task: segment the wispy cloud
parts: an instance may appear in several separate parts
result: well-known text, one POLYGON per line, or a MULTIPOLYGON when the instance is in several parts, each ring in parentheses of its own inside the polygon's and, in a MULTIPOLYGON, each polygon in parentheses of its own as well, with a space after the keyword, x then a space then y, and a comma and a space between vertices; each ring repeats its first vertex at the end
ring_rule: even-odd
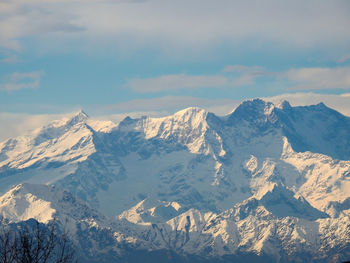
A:
POLYGON ((261 66, 256 66, 236 65, 227 65, 223 70, 223 72, 229 73, 233 73, 235 75, 231 77, 230 85, 231 87, 244 86, 250 85, 254 84, 257 78, 265 76, 273 76, 278 75, 278 73, 272 72, 261 66))
MULTIPOLYGON (((229 65, 224 68, 224 72, 235 73, 238 78, 232 80, 231 86, 235 86, 235 83, 242 85, 254 84, 258 77, 270 77, 270 81, 274 82, 282 80, 286 80, 292 90, 313 90, 350 89, 350 66, 338 67, 308 67, 296 68, 285 71, 277 72, 270 71, 263 67, 259 66, 229 65)), ((343 56, 342 61, 346 60, 348 56, 343 56)))
POLYGON ((276 0, 267 0, 263 3, 240 0, 236 1, 212 1, 208 0, 198 1, 162 1, 150 0, 146 1, 86 0, 76 0, 72 1, 62 0, 47 1, 33 0, 13 0, 0 2, 0 27, 2 31, 0 38, 0 46, 8 48, 20 49, 20 39, 27 36, 42 36, 54 32, 74 33, 72 35, 86 36, 90 40, 100 39, 100 43, 112 38, 118 41, 123 37, 133 38, 139 42, 141 46, 147 41, 165 46, 169 44, 180 47, 179 42, 185 45, 198 46, 211 45, 220 41, 245 41, 249 39, 261 39, 267 41, 278 42, 294 46, 306 46, 325 45, 331 43, 336 45, 348 43, 350 37, 348 29, 350 24, 349 11, 349 5, 347 1, 306 1, 299 0, 286 2, 282 4, 276 0), (139 2, 143 4, 129 4, 139 2))
POLYGON ((199 98, 188 96, 165 96, 163 97, 154 98, 148 99, 138 99, 120 103, 112 104, 104 106, 99 109, 101 115, 104 111, 105 113, 112 112, 124 113, 127 112, 173 112, 185 108, 194 106, 207 109, 213 111, 218 114, 221 115, 225 114, 231 111, 240 101, 229 99, 211 99, 199 98))
POLYGON ((284 74, 287 80, 293 84, 292 89, 297 90, 313 90, 336 89, 350 89, 350 67, 343 67, 327 68, 316 67, 314 68, 306 68, 292 69, 284 74))
POLYGON ((256 76, 264 75, 268 75, 272 73, 263 67, 261 66, 254 66, 236 65, 228 65, 222 70, 225 72, 241 73, 242 74, 256 76))
POLYGON ((23 89, 35 89, 39 87, 40 83, 40 77, 44 74, 43 70, 38 72, 30 72, 24 73, 16 72, 9 75, 5 76, 6 81, 4 84, 0 84, 0 90, 6 91, 9 92, 15 91, 23 89))
POLYGON ((336 62, 341 63, 343 63, 349 60, 350 60, 350 54, 346 54, 340 57, 340 58, 336 60, 336 62))
MULTIPOLYGON (((15 0, 11 1, 2 1, 0 4, 0 26, 1 30, 0 39, 0 48, 16 51, 21 51, 22 49, 21 39, 28 37, 34 37, 47 36, 51 33, 75 33, 84 30, 85 28, 74 21, 78 18, 76 13, 70 11, 70 8, 65 8, 63 4, 69 4, 68 1, 50 1, 50 3, 36 0, 22 1, 24 0, 15 0)), ((70 4, 75 4, 72 0, 70 4)))
POLYGON ((173 75, 165 75, 153 78, 137 79, 133 79, 128 82, 127 87, 135 91, 143 93, 150 92, 155 92, 184 89, 212 88, 224 87, 228 85, 228 81, 226 77, 222 76, 209 76, 201 75, 197 76, 182 74, 177 74, 173 75))
POLYGON ((137 79, 131 79, 126 86, 135 91, 142 93, 146 93, 187 89, 214 88, 234 88, 252 85, 256 85, 258 78, 267 77, 270 83, 276 83, 284 80, 283 86, 287 84, 290 90, 321 90, 344 89, 350 89, 350 67, 324 67, 296 68, 285 71, 278 72, 274 72, 260 66, 230 65, 223 68, 223 73, 216 75, 199 75, 195 76, 183 74, 165 75, 153 78, 137 79))
POLYGON ((267 76, 274 76, 279 74, 277 73, 269 71, 263 67, 259 66, 229 65, 224 68, 220 74, 214 75, 194 75, 180 74, 164 75, 151 78, 138 78, 129 80, 126 87, 141 93, 153 92, 170 91, 186 89, 215 88, 236 87, 246 86, 254 84, 258 77, 267 76))
POLYGON ((0 63, 9 64, 18 62, 18 56, 14 54, 13 54, 6 56, 0 59, 0 63))
POLYGON ((55 120, 70 116, 72 114, 36 114, 16 113, 0 112, 0 123, 2 127, 6 127, 6 129, 0 129, 0 142, 8 138, 23 135, 29 131, 40 127, 46 125, 52 121, 55 120))

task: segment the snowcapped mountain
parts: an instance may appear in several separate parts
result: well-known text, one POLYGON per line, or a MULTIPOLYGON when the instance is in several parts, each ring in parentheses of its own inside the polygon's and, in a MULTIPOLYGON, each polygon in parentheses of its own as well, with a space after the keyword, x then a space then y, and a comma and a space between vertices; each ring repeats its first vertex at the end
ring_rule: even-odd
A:
MULTIPOLYGON (((56 121, 27 135, 0 143, 0 192, 5 193, 0 199, 0 214, 10 220, 19 221, 33 217, 44 223, 55 217, 69 221, 71 226, 85 224, 86 234, 95 226, 110 238, 112 246, 105 245, 105 251, 113 251, 115 258, 129 251, 166 251, 191 262, 211 260, 216 257, 223 261, 251 259, 278 262, 323 260, 327 263, 350 259, 350 119, 322 104, 300 107, 293 107, 285 101, 278 105, 257 99, 244 102, 229 115, 222 117, 198 108, 189 108, 163 118, 142 117, 137 119, 126 118, 118 124, 91 121, 84 112, 79 112, 70 119, 56 121), (69 195, 72 202, 59 202, 65 195, 69 195)), ((92 254, 96 252, 99 241, 95 240, 94 246, 89 245, 92 254)))
POLYGON ((148 223, 158 223, 165 222, 181 214, 181 211, 184 212, 180 204, 176 202, 168 202, 156 200, 151 200, 149 197, 128 210, 124 211, 118 218, 122 220, 123 218, 130 222, 137 224, 148 223))
POLYGON ((122 228, 126 234, 129 231, 123 225, 106 217, 82 200, 75 197, 70 193, 52 186, 24 183, 11 188, 7 193, 0 197, 0 220, 3 224, 16 223, 29 220, 33 218, 42 223, 47 223, 54 220, 57 224, 61 231, 66 231, 77 250, 81 262, 102 262, 114 262, 120 260, 126 252, 125 247, 131 249, 136 245, 140 251, 146 247, 145 242, 134 237, 117 231, 122 228))

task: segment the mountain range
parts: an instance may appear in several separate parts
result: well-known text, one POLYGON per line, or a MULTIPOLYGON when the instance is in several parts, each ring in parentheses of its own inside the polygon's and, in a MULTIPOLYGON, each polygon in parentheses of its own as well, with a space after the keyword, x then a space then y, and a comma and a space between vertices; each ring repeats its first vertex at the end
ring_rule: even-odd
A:
POLYGON ((20 137, 8 139, 0 144, 0 218, 4 224, 24 222, 33 218, 45 224, 56 219, 63 228, 67 228, 82 262, 247 262, 340 262, 350 260, 350 118, 321 104, 293 108, 286 100, 277 105, 258 99, 243 101, 233 112, 225 116, 219 116, 198 108, 188 108, 166 117, 158 118, 143 117, 135 119, 128 117, 118 123, 90 119, 82 110, 70 118, 56 121, 20 137))

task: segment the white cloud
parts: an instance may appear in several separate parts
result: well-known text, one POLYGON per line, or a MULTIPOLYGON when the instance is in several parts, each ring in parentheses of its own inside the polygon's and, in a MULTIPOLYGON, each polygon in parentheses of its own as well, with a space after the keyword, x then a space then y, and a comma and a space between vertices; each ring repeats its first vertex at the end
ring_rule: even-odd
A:
POLYGON ((195 76, 183 74, 165 75, 153 78, 137 79, 132 79, 127 83, 126 87, 141 93, 168 91, 187 89, 214 88, 241 87, 251 85, 255 85, 258 77, 271 77, 267 80, 271 83, 275 83, 284 82, 280 85, 287 85, 289 90, 315 90, 350 89, 350 66, 328 68, 324 67, 296 68, 281 72, 276 72, 270 71, 263 67, 258 66, 230 65, 225 67, 220 75, 199 75, 195 76))
POLYGON ((299 0, 283 2, 277 0, 257 1, 240 1, 182 0, 175 1, 161 0, 138 1, 92 0, 77 0, 73 1, 63 0, 46 1, 38 0, 13 0, 0 2, 0 27, 2 31, 0 38, 0 46, 7 48, 20 49, 20 39, 27 36, 47 35, 51 33, 70 33, 84 37, 92 41, 97 39, 99 43, 111 40, 114 44, 122 39, 133 39, 127 44, 138 43, 142 48, 145 42, 162 45, 163 49, 171 45, 177 47, 189 45, 198 48, 224 41, 235 43, 239 41, 246 41, 253 42, 257 39, 267 41, 281 43, 291 46, 313 47, 321 45, 346 45, 350 39, 349 28, 350 24, 349 11, 350 5, 348 1, 337 0, 333 1, 305 1, 299 0))
POLYGON ((142 38, 153 37, 167 38, 178 43, 196 43, 202 45, 223 39, 236 41, 240 39, 254 38, 265 39, 301 46, 317 44, 321 41, 328 42, 343 40, 349 40, 348 28, 350 20, 345 9, 350 6, 342 1, 325 2, 313 1, 293 1, 285 3, 275 0, 261 2, 239 1, 222 0, 224 1, 197 0, 187 1, 181 0, 175 1, 161 1, 148 1, 138 6, 122 5, 114 8, 108 3, 98 5, 96 9, 89 6, 80 10, 80 17, 84 24, 88 24, 87 18, 91 19, 97 12, 104 15, 104 19, 91 23, 91 29, 118 35, 125 32, 138 35, 142 38))
MULTIPOLYGON (((47 35, 51 33, 70 33, 84 30, 85 28, 75 23, 77 16, 74 12, 70 12, 70 8, 65 8, 64 4, 69 4, 65 1, 50 1, 50 3, 37 0, 31 0, 27 1, 21 0, 14 0, 12 1, 2 1, 0 4, 0 26, 1 30, 0 39, 0 47, 11 50, 20 51, 22 50, 21 42, 20 39, 27 37, 37 37, 41 35, 47 35)), ((70 4, 74 4, 73 0, 70 4)))
POLYGON ((251 85, 255 83, 256 78, 264 76, 274 76, 280 74, 278 73, 272 72, 261 66, 255 66, 235 65, 227 65, 222 71, 228 73, 232 73, 239 76, 235 78, 231 78, 231 79, 230 83, 232 87, 243 86, 251 85))
POLYGON ((255 83, 256 78, 263 76, 277 76, 279 73, 269 71, 263 67, 259 66, 229 65, 222 70, 226 75, 223 74, 219 75, 196 75, 198 76, 183 74, 179 74, 165 75, 152 78, 143 78, 145 79, 138 78, 129 80, 126 87, 141 93, 154 92, 168 91, 186 89, 212 88, 237 87, 251 85, 255 83))
POLYGON ((138 92, 144 93, 149 92, 156 92, 173 90, 186 89, 212 88, 224 87, 228 85, 228 81, 226 77, 222 76, 204 76, 206 75, 199 76, 195 76, 183 74, 179 74, 175 75, 165 75, 153 78, 139 79, 133 79, 128 82, 127 87, 138 92))
POLYGON ((291 89, 298 90, 311 90, 334 89, 350 89, 350 67, 336 67, 334 68, 306 68, 292 69, 288 71, 285 75, 288 81, 295 84, 291 89))
MULTIPOLYGON (((296 68, 288 70, 284 72, 272 72, 263 67, 258 66, 230 65, 225 67, 223 71, 226 72, 238 74, 239 77, 231 81, 231 86, 237 86, 253 84, 255 83, 256 78, 263 76, 270 76, 272 81, 274 82, 286 79, 293 90, 311 90, 350 89, 350 66, 338 67, 324 67, 296 68)), ((342 58, 345 59, 346 55, 342 58)))
POLYGON ((5 76, 6 81, 4 84, 0 84, 0 90, 3 90, 9 92, 15 91, 23 89, 35 89, 39 87, 40 81, 41 76, 44 74, 42 70, 38 72, 30 72, 24 73, 16 72, 11 74, 7 76, 5 76))
POLYGON ((1 127, 6 127, 6 129, 0 129, 0 142, 8 138, 23 135, 28 133, 29 131, 48 124, 49 123, 54 120, 63 119, 61 118, 69 116, 72 114, 34 114, 16 113, 0 112, 0 121, 1 127))

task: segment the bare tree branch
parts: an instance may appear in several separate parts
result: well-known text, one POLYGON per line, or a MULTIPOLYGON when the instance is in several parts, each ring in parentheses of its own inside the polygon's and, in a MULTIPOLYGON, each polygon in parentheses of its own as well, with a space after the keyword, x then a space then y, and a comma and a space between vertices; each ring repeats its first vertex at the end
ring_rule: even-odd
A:
POLYGON ((20 223, 16 225, 12 224, 3 225, 0 234, 0 263, 66 263, 75 262, 75 253, 66 231, 60 234, 57 227, 58 223, 54 221, 47 225, 42 224, 34 220, 28 220, 28 221, 20 223))

